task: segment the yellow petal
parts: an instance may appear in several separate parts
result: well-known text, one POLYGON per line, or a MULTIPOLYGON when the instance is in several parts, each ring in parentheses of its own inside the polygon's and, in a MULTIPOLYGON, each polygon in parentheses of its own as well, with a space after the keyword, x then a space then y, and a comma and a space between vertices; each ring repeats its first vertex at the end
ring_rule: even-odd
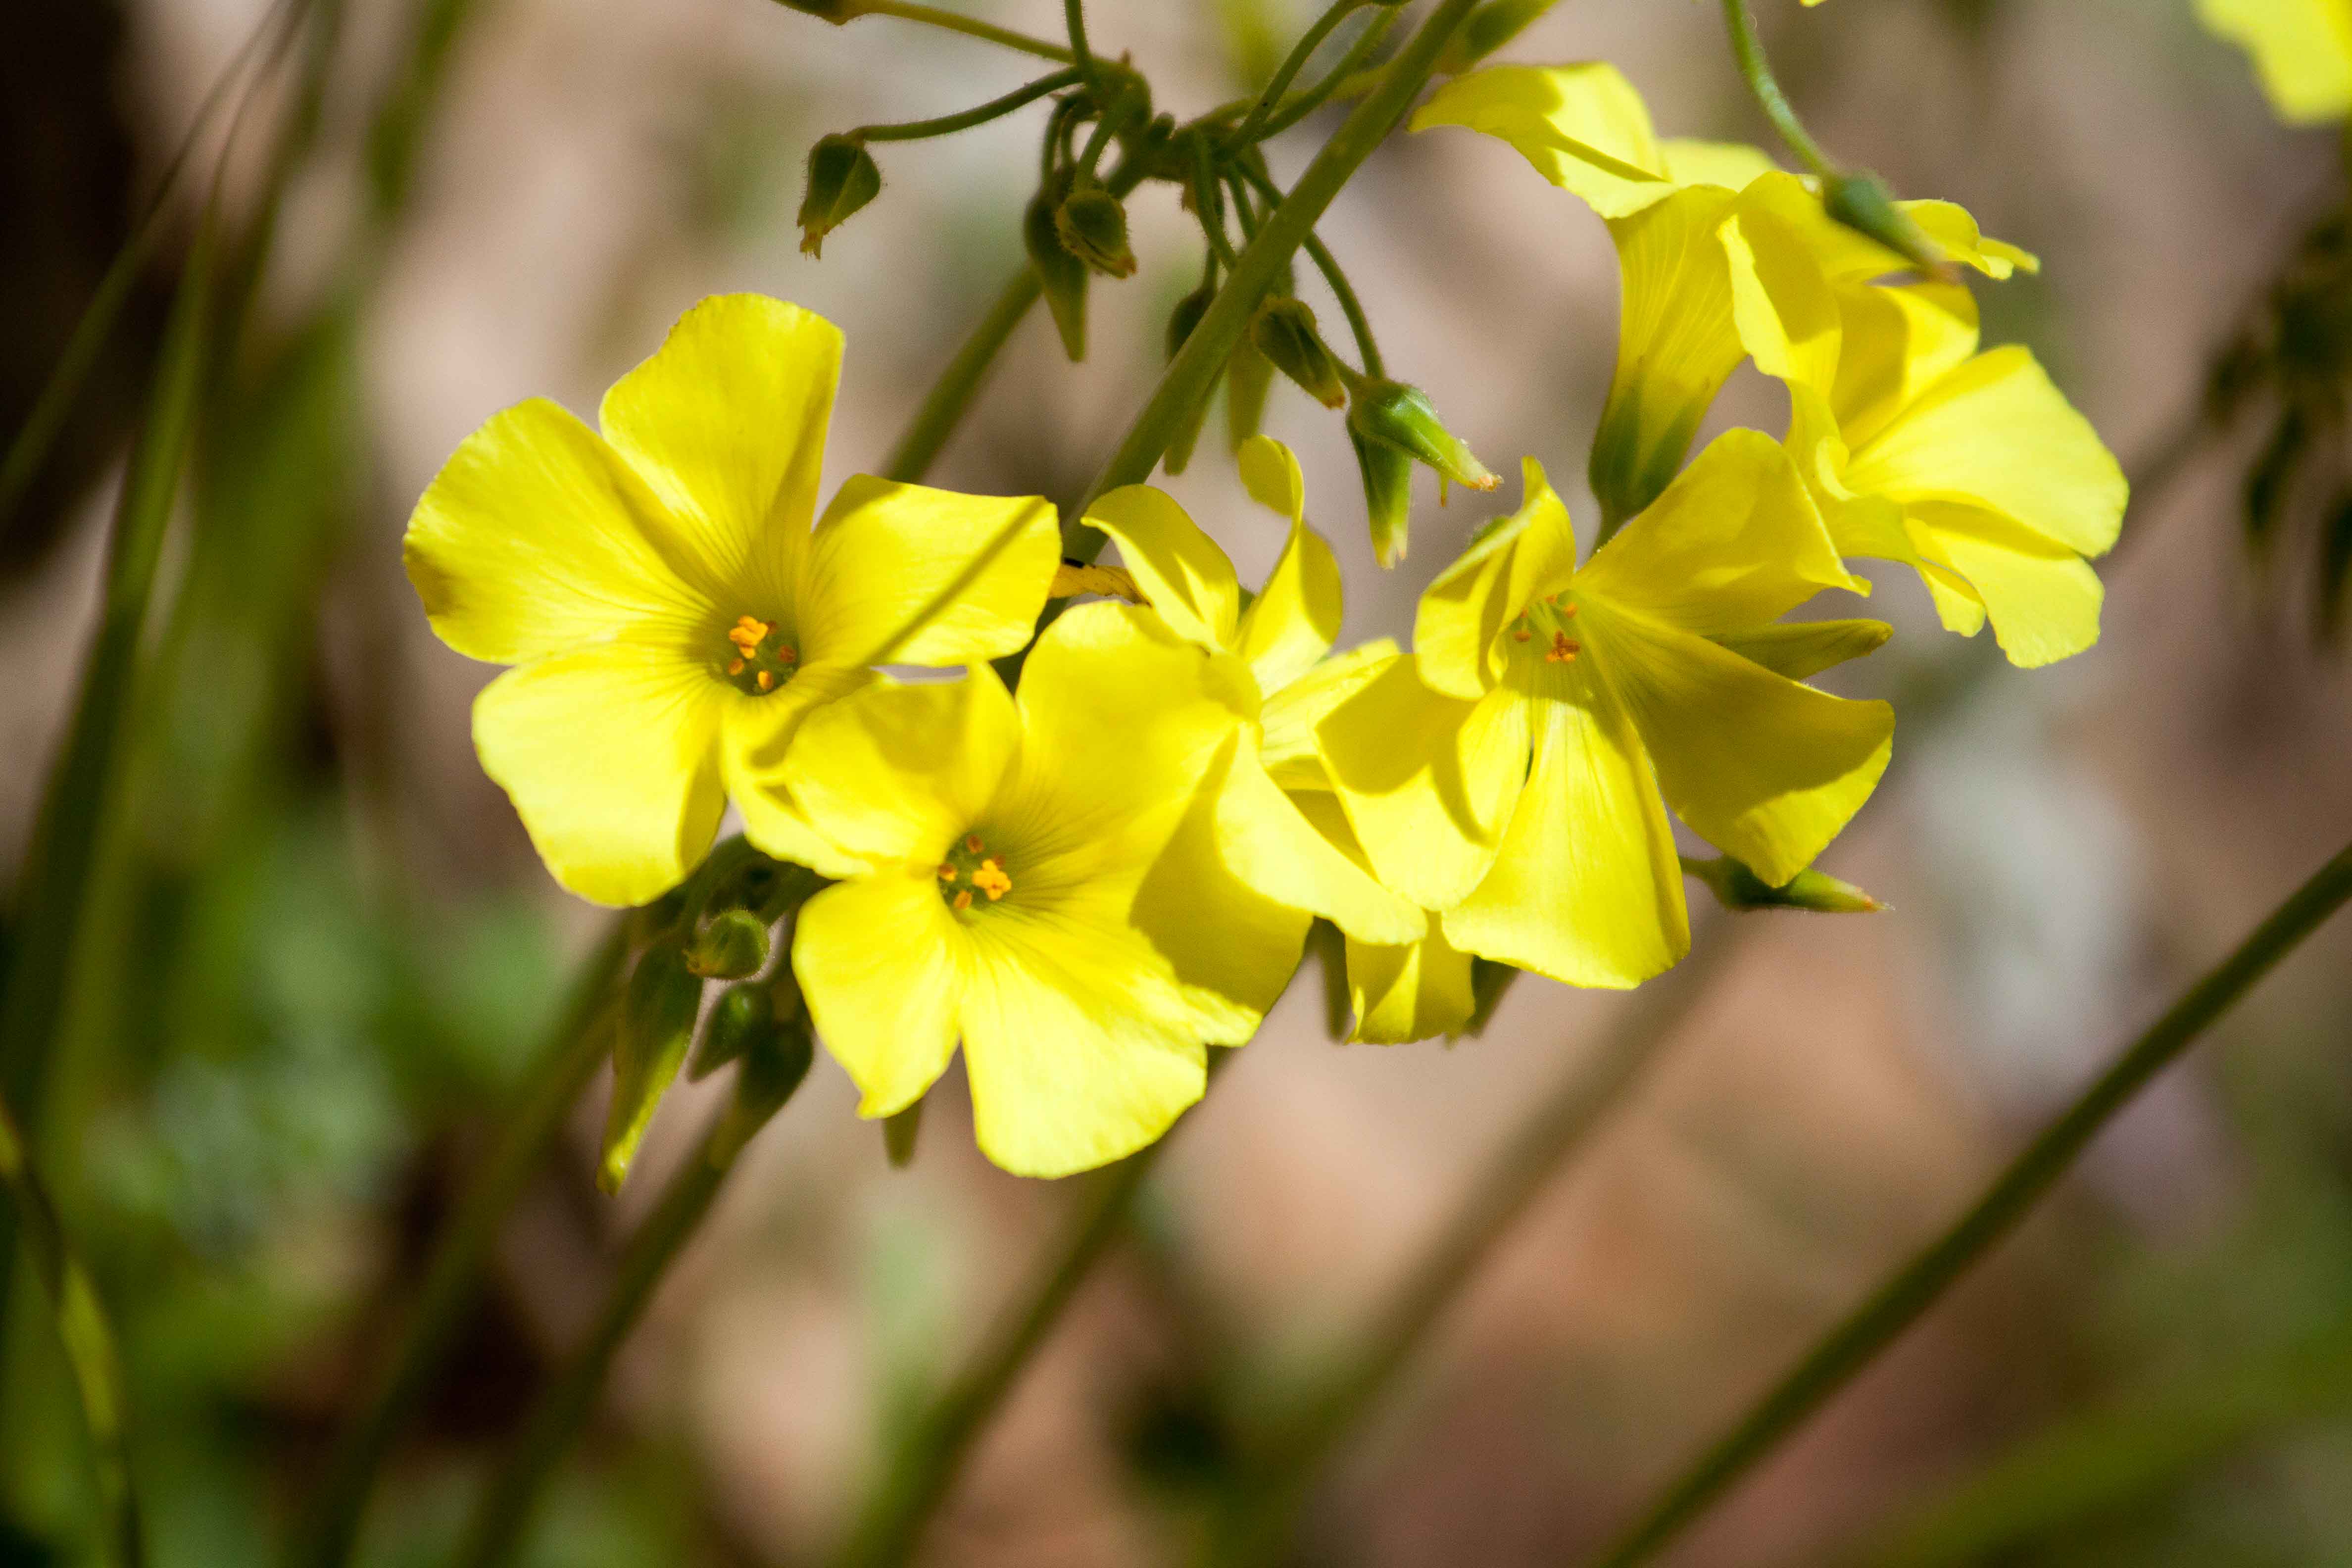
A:
POLYGON ((1356 1020, 1349 1040, 1374 1044, 1403 1044, 1461 1032, 1468 1024, 1475 1005, 1472 987, 1472 957, 1449 944, 1442 931, 1433 924, 1423 940, 1403 945, 1374 946, 1349 937, 1345 945, 1348 985, 1356 1020))
POLYGON ((1602 61, 1559 67, 1492 66, 1471 72, 1444 84, 1412 118, 1412 132, 1452 124, 1495 136, 1520 153, 1545 179, 1577 195, 1603 217, 1625 216, 1667 195, 1675 189, 1643 100, 1616 68, 1602 61))
POLYGON ((1329 546, 1301 521, 1294 521, 1285 549, 1259 595, 1240 617, 1235 650, 1250 667, 1262 694, 1269 698, 1302 677, 1327 655, 1340 627, 1343 611, 1341 575, 1329 546))
POLYGON ((1669 137, 1660 143, 1667 175, 1679 186, 1709 185, 1738 192, 1764 175, 1777 171, 1778 166, 1768 153, 1750 144, 1720 142, 1669 137))
POLYGON ((804 667, 784 686, 764 696, 751 697, 730 688, 721 689, 722 773, 728 794, 741 815, 746 837, 765 854, 837 878, 852 874, 862 863, 819 833, 793 799, 782 773, 783 762, 809 715, 878 679, 862 666, 819 664, 804 667))
POLYGON ((1138 484, 1113 490, 1095 500, 1085 520, 1118 542, 1123 561, 1161 618, 1182 637, 1212 650, 1231 648, 1236 637, 1240 599, 1239 584, 1228 557, 1163 490, 1138 484))
MULTIPOLYGON (((1216 802, 1215 840, 1222 862, 1259 892, 1284 905, 1328 919, 1352 937, 1378 943, 1406 942, 1421 937, 1427 926, 1421 910, 1382 887, 1368 870, 1326 839, 1268 775, 1254 747, 1238 747, 1216 802)), ((1205 934, 1221 942, 1234 939, 1213 927, 1205 934)))
POLYGON ((1853 452, 1843 480, 1855 492, 1883 494, 1905 504, 1934 500, 1980 505, 2086 555, 2101 554, 2115 542, 2125 510, 2128 489, 2119 466, 2085 420, 2067 403, 2027 350, 2012 346, 1984 353, 1941 378, 1872 440, 1853 452))
POLYGON ((751 293, 706 298, 680 318, 659 350, 613 385, 604 401, 599 419, 605 437, 636 469, 677 521, 678 548, 693 552, 713 592, 731 589, 764 604, 786 599, 814 508, 824 442, 841 362, 842 334, 828 321, 791 304, 751 293))
POLYGON ((1836 289, 1843 324, 1843 344, 1831 400, 1840 435, 1849 448, 1865 443, 1942 376, 1961 365, 1977 352, 1979 334, 1975 299, 1964 286, 1931 282, 1893 287, 1845 283, 1836 289))
POLYGON ((1576 573, 1576 546, 1571 518, 1537 460, 1523 459, 1523 505, 1517 513, 1492 525, 1424 591, 1415 616, 1414 644, 1421 679, 1447 695, 1469 701, 1494 689, 1505 663, 1497 644, 1507 624, 1523 613, 1532 598, 1566 587, 1576 573))
POLYGON ((1893 713, 1886 703, 1840 700, 1780 677, 1713 643, 1597 600, 1587 606, 1588 649, 1610 691, 1628 710, 1654 766, 1665 801, 1703 837, 1743 861, 1771 885, 1782 885, 1814 858, 1867 799, 1890 759, 1893 713))
POLYGON ((1770 621, 1826 587, 1857 588, 1786 449, 1759 432, 1734 428, 1714 440, 1653 505, 1600 549, 1575 579, 1578 596, 1598 595, 1678 628, 1705 635, 1748 628, 1770 621))
POLYGON ((1390 662, 1323 720, 1317 731, 1323 758, 1351 826, 1383 885, 1425 909, 1444 909, 1467 895, 1492 864, 1512 805, 1526 778, 1528 736, 1525 700, 1501 689, 1474 703, 1453 698, 1423 683, 1411 656, 1390 662))
MULTIPOLYGON (((1933 551, 1966 578, 2010 661, 2022 668, 2036 668, 2084 651, 2097 642, 2104 588, 2096 573, 2074 552, 1981 509, 1927 505, 1911 513, 1913 522, 1929 534, 1933 551)), ((1958 629, 1973 632, 1969 609, 1958 605, 1948 620, 1960 619, 1958 629)))
POLYGON ((475 703, 472 728, 484 772, 507 790, 543 860, 561 885, 583 898, 615 907, 646 903, 679 883, 707 852, 725 806, 719 764, 720 699, 727 689, 677 647, 632 641, 578 649, 511 669, 484 689, 475 703))
POLYGON ((2198 16, 2208 28, 2243 46, 2251 53, 2264 91, 2280 117, 2292 123, 2315 124, 2342 118, 2352 106, 2352 10, 2340 0, 2198 0, 2198 16))
POLYGON ((959 680, 908 685, 879 681, 816 710, 802 723, 776 773, 789 801, 826 840, 869 865, 933 868, 952 840, 982 817, 999 794, 1022 744, 1015 704, 992 669, 982 664, 959 680))
POLYGON ((1865 619, 1841 619, 1798 623, 1778 623, 1738 631, 1711 634, 1708 639, 1786 679, 1801 680, 1827 668, 1875 651, 1892 637, 1893 627, 1886 623, 1865 619))
POLYGON ((1276 782, 1285 788, 1329 788, 1316 743, 1315 728, 1330 710, 1374 676, 1399 652, 1392 639, 1378 638, 1320 662, 1302 677, 1266 697, 1262 711, 1260 755, 1276 782))
POLYGON ((840 488, 810 542, 806 585, 798 609, 804 658, 846 662, 931 665, 969 664, 1004 656, 1027 644, 1059 563, 1059 535, 1052 505, 1041 498, 984 498, 858 475, 840 488))
POLYGON ((679 562, 664 551, 672 528, 648 524, 661 505, 634 472, 585 425, 557 405, 541 398, 498 414, 462 442, 418 501, 404 539, 404 563, 437 636, 457 652, 483 660, 513 664, 609 640, 631 629, 659 629, 683 637, 715 616, 716 607, 681 575, 679 562))
POLYGON ((1839 366, 1842 321, 1835 297, 1819 258, 1808 243, 1809 225, 1786 219, 1768 197, 1771 192, 1789 193, 1811 214, 1819 201, 1780 176, 1758 182, 1755 195, 1744 195, 1721 232, 1731 281, 1736 331, 1759 370, 1769 375, 1822 387, 1831 386, 1839 366))
POLYGON ((1537 700, 1533 766, 1493 868, 1468 899, 1442 916, 1444 934, 1454 946, 1583 986, 1632 987, 1674 965, 1689 948, 1687 917, 1673 834, 1632 722, 1593 683, 1580 659, 1572 677, 1554 683, 1574 699, 1537 700))
POLYGON ((860 1089, 859 1114, 871 1118, 893 1114, 916 1101, 945 1070, 958 1039, 958 1008, 965 991, 970 945, 940 895, 935 877, 921 868, 907 868, 836 884, 812 898, 797 918, 791 960, 822 1041, 860 1089))
POLYGON ((1971 268, 1996 281, 2005 280, 2018 271, 2034 275, 2042 269, 2038 257, 2007 242, 1984 236, 1973 216, 1957 204, 1936 200, 1913 200, 1896 204, 1940 247, 1948 258, 1971 268))
POLYGON ((1255 501, 1295 523, 1303 521, 1305 513, 1303 473, 1292 450, 1272 437, 1257 435, 1244 442, 1236 455, 1237 470, 1246 490, 1255 501))

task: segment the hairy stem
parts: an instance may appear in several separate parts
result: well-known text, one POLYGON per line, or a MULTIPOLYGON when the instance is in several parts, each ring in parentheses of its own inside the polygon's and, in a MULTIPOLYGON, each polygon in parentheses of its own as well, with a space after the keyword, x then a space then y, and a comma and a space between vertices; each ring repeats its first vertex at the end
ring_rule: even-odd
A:
POLYGON ((1261 137, 1267 121, 1293 80, 1328 35, 1367 0, 1335 0, 1305 32, 1255 100, 1243 121, 1231 133, 1228 145, 1244 147, 1261 137))
POLYGON ((1811 173, 1825 177, 1840 172, 1807 131, 1775 78, 1761 46, 1747 0, 1722 0, 1726 24, 1736 62, 1754 98, 1781 140, 1811 173))
MULTIPOLYGON (((1387 374, 1369 320, 1349 279, 1323 242, 1310 231, 1303 245, 1336 298, 1357 345, 1366 375, 1382 377, 1387 374)), ((1263 171, 1245 163, 1240 166, 1243 176, 1270 202, 1278 205, 1283 198, 1281 191, 1263 171)))
POLYGON ((956 32, 1039 58, 1067 64, 1075 63, 1075 56, 1066 47, 916 0, 854 0, 851 11, 854 16, 887 16, 956 32))
POLYGON ((1255 132, 1255 140, 1262 142, 1281 133, 1333 98, 1344 95, 1350 86, 1368 86, 1376 74, 1360 68, 1391 29, 1401 13, 1396 7, 1382 7, 1326 76, 1281 104, 1255 132))
POLYGON ((1033 81, 998 98, 958 113, 916 121, 863 126, 847 133, 853 140, 888 142, 919 140, 953 133, 996 120, 1053 92, 1078 84, 1082 75, 1076 68, 1072 67, 1033 81))

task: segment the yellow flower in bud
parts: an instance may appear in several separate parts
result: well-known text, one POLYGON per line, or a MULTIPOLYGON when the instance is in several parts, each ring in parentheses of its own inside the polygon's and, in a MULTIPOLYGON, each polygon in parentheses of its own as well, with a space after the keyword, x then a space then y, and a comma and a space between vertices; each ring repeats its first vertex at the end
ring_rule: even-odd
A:
POLYGON ((2298 124, 2317 124, 2342 119, 2352 107, 2352 0, 2197 0, 2197 13, 2208 29, 2242 46, 2250 53, 2265 95, 2281 119, 2298 124))
POLYGON ((1780 661, 1801 668, 1832 647, 1867 646, 1850 635, 1781 642, 1769 624, 1823 587, 1860 587, 1846 573, 1786 451, 1757 432, 1732 430, 1709 446, 1654 505, 1579 566, 1569 512, 1530 459, 1524 508, 1479 541, 1423 595, 1412 654, 1389 661, 1318 724, 1320 752, 1351 829, 1383 883, 1441 917, 1450 946, 1583 985, 1630 987, 1675 963, 1689 944, 1682 875, 1666 809, 1776 887, 1794 878, 1838 833, 1873 790, 1890 756, 1893 715, 1886 704, 1834 699, 1776 672, 1780 661))
POLYGON ((1064 1175, 1120 1158, 1159 1137, 1203 1091, 1206 1044, 1241 1045, 1263 1016, 1200 970, 1239 958, 1257 931, 1208 841, 1190 831, 1206 777, 1228 756, 1246 704, 1221 667, 1140 607, 1097 602, 1069 610, 1040 637, 1025 661, 1016 699, 984 663, 957 682, 873 686, 811 718, 782 769, 783 784, 839 848, 842 878, 799 913, 792 962, 821 1038, 861 1089, 861 1115, 887 1118, 917 1102, 962 1047, 981 1149, 1001 1167, 1027 1176, 1064 1175))
POLYGON ((683 316, 659 352, 614 384, 602 405, 599 433, 551 401, 535 399, 498 415, 462 442, 419 501, 404 536, 404 563, 436 634, 462 655, 516 667, 488 685, 474 705, 474 737, 485 771, 506 789, 553 876, 574 893, 604 904, 642 904, 678 884, 706 854, 730 795, 754 844, 777 858, 826 869, 828 849, 771 778, 809 713, 872 679, 875 664, 960 665, 1011 653, 1026 643, 1059 557, 1053 510, 1044 500, 972 497, 860 476, 843 486, 812 532, 822 450, 839 371, 841 335, 829 322, 795 306, 751 294, 708 299, 683 316))

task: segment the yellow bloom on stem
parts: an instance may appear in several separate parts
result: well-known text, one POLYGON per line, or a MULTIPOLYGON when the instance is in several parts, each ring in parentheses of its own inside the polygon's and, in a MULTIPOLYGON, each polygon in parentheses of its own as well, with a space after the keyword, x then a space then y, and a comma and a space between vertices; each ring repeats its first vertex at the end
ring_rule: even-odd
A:
MULTIPOLYGON (((1580 197, 1606 220, 1619 252, 1622 296, 1617 369, 1593 447, 1590 477, 1610 526, 1636 513, 1658 496, 1678 469, 1708 405, 1740 360, 1752 355, 1767 374, 1790 377, 1833 363, 1837 316, 1830 285, 1906 270, 1908 260, 1828 216, 1813 183, 1779 169, 1756 147, 1657 137, 1644 101, 1614 66, 1593 62, 1553 68, 1490 66, 1444 85, 1412 118, 1413 131, 1454 124, 1502 139, 1548 180, 1580 197)), ((2028 253, 1982 236, 1966 210, 1945 201, 1906 201, 1896 205, 1948 257, 1999 279, 2039 266, 2028 253)))
POLYGON ((812 716, 782 768, 782 783, 842 853, 844 879, 812 899, 799 917, 792 961, 822 1040, 859 1086, 863 1116, 887 1117, 919 1100, 962 1043, 981 1148, 1000 1166, 1024 1175, 1063 1175, 1120 1158, 1157 1138, 1203 1091, 1206 1044, 1241 1045, 1263 1014, 1188 973, 1188 962, 1255 935, 1210 843, 1185 833, 1207 775, 1229 752, 1249 695, 1226 686, 1227 670, 1139 607, 1097 603, 1069 610, 1040 637, 1025 661, 1016 699, 985 664, 953 683, 875 685, 812 716))
POLYGON ((2209 29, 2241 45, 2250 53, 2265 95, 2281 119, 2295 124, 2316 124, 2341 119, 2352 109, 2352 0, 2198 0, 2197 14, 2209 29))
POLYGON ((828 870, 827 851, 783 792, 763 787, 809 713, 869 681, 876 663, 958 665, 1013 653, 1027 641, 1059 556, 1053 510, 1042 499, 978 498, 861 476, 849 480, 810 530, 843 341, 834 325, 798 307, 751 294, 706 299, 681 318, 660 350, 610 388, 594 431, 551 400, 532 400, 498 415, 461 443, 417 504, 404 542, 407 572, 440 638, 467 657, 512 666, 474 704, 474 737, 485 771, 507 790, 549 869, 570 890, 603 904, 642 904, 679 883, 707 852, 730 795, 754 844, 774 856, 828 870))
POLYGON ((1760 433, 1736 429, 1718 438, 1643 512, 1579 567, 1569 512, 1530 459, 1523 509, 1478 542, 1423 595, 1412 655, 1391 660, 1318 725, 1320 750, 1348 820, 1383 882, 1441 917, 1451 946, 1582 985, 1629 987, 1672 966, 1688 948, 1687 910, 1666 808, 1773 886, 1788 882, 1828 844, 1872 792, 1890 756, 1893 714, 1885 703, 1838 700, 1791 679, 1870 641, 1843 627, 1772 626, 1773 620, 1824 587, 1853 587, 1786 451, 1760 433))
POLYGON ((1888 287, 1843 281, 1834 290, 1841 321, 1832 374, 1817 383, 1792 378, 1790 447, 1843 554, 1899 560, 1918 570, 1948 629, 1973 636, 1990 617, 1999 645, 2015 665, 2037 667, 2082 652, 2097 641, 2104 587, 2088 563, 2116 542, 2127 501, 2127 483, 2116 459, 2026 349, 2011 345, 1979 353, 1976 307, 1964 288, 1931 283, 1888 287))

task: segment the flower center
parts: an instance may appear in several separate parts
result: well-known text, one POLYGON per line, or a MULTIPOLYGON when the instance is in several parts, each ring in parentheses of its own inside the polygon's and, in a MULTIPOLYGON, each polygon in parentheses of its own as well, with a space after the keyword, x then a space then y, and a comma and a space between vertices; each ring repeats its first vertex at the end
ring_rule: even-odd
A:
POLYGON ((1510 625, 1511 637, 1519 644, 1542 641, 1546 663, 1569 663, 1576 659, 1582 651, 1581 642, 1570 633, 1578 610, 1564 592, 1532 601, 1510 625))
POLYGON ((750 695, 767 694, 791 679, 796 668, 797 652, 783 642, 778 626, 745 614, 724 635, 731 648, 722 662, 726 677, 740 689, 750 695))
POLYGON ((1013 883, 999 858, 990 852, 979 833, 969 833, 950 848, 947 858, 938 867, 941 898, 958 913, 972 909, 976 898, 990 905, 1000 900, 1012 889, 1013 883))

